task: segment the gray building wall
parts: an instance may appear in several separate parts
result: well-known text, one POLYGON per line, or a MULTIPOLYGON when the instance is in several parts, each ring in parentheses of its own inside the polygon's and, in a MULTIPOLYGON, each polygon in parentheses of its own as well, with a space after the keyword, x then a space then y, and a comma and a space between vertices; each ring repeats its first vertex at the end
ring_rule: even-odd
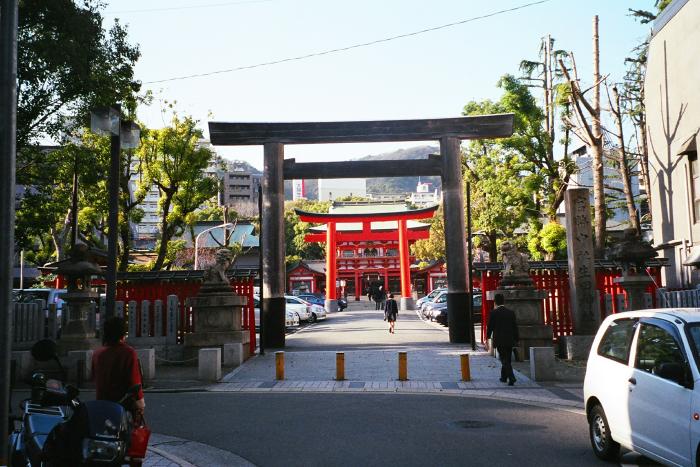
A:
MULTIPOLYGON (((682 264, 693 251, 697 253, 700 248, 700 218, 692 210, 693 197, 691 157, 679 154, 685 142, 695 134, 700 126, 700 100, 698 96, 700 77, 700 1, 675 0, 664 11, 655 22, 649 50, 648 66, 645 83, 645 98, 648 131, 652 224, 655 245, 662 247, 659 253, 670 261, 670 267, 664 268, 665 284, 670 287, 684 287, 699 283, 697 273, 682 264)), ((695 198, 700 197, 700 193, 695 193, 695 198)))

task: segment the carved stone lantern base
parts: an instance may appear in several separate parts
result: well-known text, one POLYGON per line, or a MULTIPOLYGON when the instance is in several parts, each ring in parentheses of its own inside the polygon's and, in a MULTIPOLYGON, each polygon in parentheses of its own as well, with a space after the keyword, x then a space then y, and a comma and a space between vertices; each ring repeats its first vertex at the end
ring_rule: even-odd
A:
POLYGON ((193 307, 194 332, 184 336, 185 358, 189 359, 197 357, 199 349, 217 347, 221 347, 223 352, 223 344, 238 343, 244 344, 244 349, 248 349, 247 345, 250 340, 249 331, 242 329, 242 316, 243 308, 247 303, 247 297, 235 295, 229 286, 223 287, 203 287, 198 295, 190 299, 188 304, 193 307))
POLYGON ((71 351, 80 350, 93 350, 101 346, 101 341, 95 337, 96 331, 93 325, 89 319, 90 314, 94 312, 94 302, 99 294, 88 291, 79 291, 65 293, 63 297, 65 302, 63 312, 68 314, 64 325, 61 330, 61 337, 58 341, 58 348, 59 354, 64 355, 71 351))
POLYGON ((627 295, 627 306, 625 311, 632 311, 647 308, 644 295, 647 288, 654 281, 649 276, 635 275, 627 275, 613 279, 615 283, 619 284, 625 291, 627 295))

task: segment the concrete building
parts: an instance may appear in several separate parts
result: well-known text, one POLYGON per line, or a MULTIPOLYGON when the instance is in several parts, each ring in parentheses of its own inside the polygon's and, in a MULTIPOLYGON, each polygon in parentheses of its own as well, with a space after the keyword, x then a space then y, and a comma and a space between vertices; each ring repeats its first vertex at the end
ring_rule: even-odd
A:
MULTIPOLYGON (((623 184, 617 169, 610 166, 604 166, 604 184, 610 188, 605 188, 606 198, 609 200, 607 205, 610 209, 610 214, 607 220, 607 231, 620 231, 630 227, 629 217, 623 193, 622 192, 623 184)), ((586 188, 590 188, 590 202, 592 206, 594 201, 593 194, 593 184, 592 157, 588 151, 588 147, 584 145, 573 151, 571 155, 579 170, 572 175, 570 183, 574 186, 586 188)), ((636 175, 631 178, 633 196, 638 200, 640 196, 639 178, 636 175)), ((605 148, 604 151, 608 151, 613 150, 605 148)))
POLYGON ((257 203, 262 177, 262 172, 250 170, 248 165, 240 161, 228 161, 226 164, 226 169, 222 174, 222 190, 220 199, 222 205, 227 205, 231 206, 243 202, 250 202, 257 203))
POLYGON ((352 196, 367 197, 366 183, 366 179, 336 179, 324 180, 318 180, 318 197, 319 201, 332 201, 343 197, 352 196))
POLYGON ((438 188, 431 190, 431 183, 424 183, 419 181, 415 192, 411 193, 407 201, 416 206, 423 207, 440 203, 440 193, 438 188))
POLYGON ((674 0, 664 10, 654 22, 650 44, 645 84, 645 99, 648 134, 652 226, 655 246, 659 249, 660 256, 669 259, 670 266, 663 269, 664 283, 669 287, 686 287, 700 283, 700 278, 695 267, 687 264, 700 264, 700 165, 697 152, 700 124, 700 108, 698 96, 698 85, 700 76, 700 1, 674 0))

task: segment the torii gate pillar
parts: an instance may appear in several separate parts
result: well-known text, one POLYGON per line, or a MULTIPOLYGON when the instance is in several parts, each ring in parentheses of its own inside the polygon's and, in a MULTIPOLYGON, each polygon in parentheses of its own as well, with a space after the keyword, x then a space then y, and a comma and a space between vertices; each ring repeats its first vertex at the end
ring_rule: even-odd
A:
POLYGON ((464 205, 462 179, 460 139, 452 137, 442 137, 440 141, 440 151, 443 158, 442 188, 443 192, 443 203, 445 230, 445 242, 447 265, 447 279, 448 284, 447 300, 449 337, 451 343, 462 343, 471 342, 472 333, 468 332, 468 303, 469 297, 467 281, 467 251, 465 233, 464 205))
POLYGON ((265 339, 264 346, 268 348, 281 348, 285 346, 285 317, 286 301, 284 297, 285 291, 285 265, 284 184, 283 173, 284 145, 279 143, 264 143, 264 167, 262 181, 262 187, 263 213, 261 221, 262 237, 262 274, 261 287, 263 294, 262 316, 264 333, 261 337, 265 339))

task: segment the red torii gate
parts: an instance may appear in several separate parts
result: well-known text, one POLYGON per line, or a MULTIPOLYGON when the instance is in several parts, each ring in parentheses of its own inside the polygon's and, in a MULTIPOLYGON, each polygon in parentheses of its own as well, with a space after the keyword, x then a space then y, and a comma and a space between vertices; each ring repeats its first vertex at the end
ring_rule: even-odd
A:
MULTIPOLYGON (((337 299, 336 287, 337 269, 337 243, 342 242, 398 241, 401 285, 401 304, 411 300, 410 281, 410 261, 409 242, 429 238, 429 230, 408 229, 408 220, 415 220, 432 218, 439 205, 435 205, 426 208, 394 212, 366 213, 316 213, 294 209, 301 221, 311 223, 326 223, 326 233, 312 233, 305 236, 305 242, 326 242, 326 295, 327 307, 331 306, 331 302, 337 299), (372 230, 372 222, 384 222, 393 221, 398 224, 396 229, 372 230), (345 223, 362 223, 362 229, 357 231, 344 231, 338 232, 336 226, 345 223)), ((356 280, 355 288, 359 286, 356 280)))

